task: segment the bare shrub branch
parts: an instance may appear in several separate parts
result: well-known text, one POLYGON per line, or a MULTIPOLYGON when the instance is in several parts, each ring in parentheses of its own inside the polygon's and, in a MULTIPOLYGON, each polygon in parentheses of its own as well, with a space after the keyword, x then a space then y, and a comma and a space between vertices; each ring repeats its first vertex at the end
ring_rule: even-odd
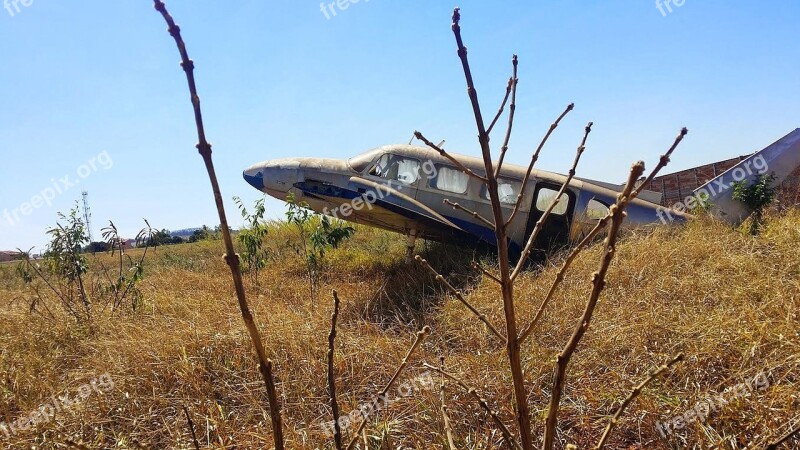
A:
POLYGON ((280 409, 272 368, 272 361, 267 358, 261 337, 247 301, 242 278, 239 258, 234 249, 233 243, 224 208, 223 200, 213 164, 211 145, 206 139, 201 109, 194 76, 194 63, 189 57, 179 29, 162 0, 154 0, 154 7, 162 16, 168 25, 168 31, 176 42, 181 58, 181 65, 186 75, 193 107, 198 138, 197 148, 204 162, 212 188, 215 202, 219 217, 221 230, 226 253, 225 260, 229 266, 243 320, 255 349, 260 371, 264 380, 267 393, 272 424, 274 441, 276 450, 283 450, 284 442, 280 409))
POLYGON ((665 154, 660 157, 659 162, 650 174, 634 191, 632 197, 633 198, 637 197, 651 181, 655 178, 659 171, 665 167, 670 162, 670 158, 672 154, 688 133, 688 129, 685 127, 680 130, 679 134, 675 139, 672 145, 665 154))
POLYGON ((515 203, 515 205, 511 215, 506 223, 506 228, 510 225, 520 209, 524 192, 524 188, 527 184, 535 164, 538 160, 540 153, 550 136, 557 127, 561 121, 568 113, 574 109, 574 103, 570 103, 566 108, 552 124, 540 143, 536 150, 533 154, 522 183, 522 187, 515 203))
MULTIPOLYGON (((414 341, 390 380, 378 395, 378 398, 385 398, 389 391, 405 369, 407 367, 409 359, 430 332, 430 327, 426 326, 417 333, 414 341)), ((359 435, 365 427, 367 421, 367 417, 364 417, 356 431, 355 431, 352 439, 347 447, 347 450, 351 450, 359 439, 359 435)))
POLYGON ((459 378, 452 374, 438 367, 425 363, 422 366, 436 371, 459 385, 463 390, 474 398, 478 403, 490 416, 501 431, 508 445, 513 448, 519 449, 519 445, 515 440, 513 435, 508 428, 499 417, 499 413, 491 409, 485 398, 478 393, 476 389, 472 388, 459 378))
POLYGON ((444 363, 445 357, 441 355, 440 360, 441 377, 440 388, 440 398, 442 417, 443 415, 444 428, 449 450, 457 450, 454 440, 453 432, 446 402, 446 394, 445 390, 446 384, 446 379, 443 374, 445 366, 444 363))
POLYGON ((515 78, 514 76, 509 78, 506 89, 505 94, 497 113, 487 129, 487 133, 491 134, 493 128, 501 116, 508 101, 515 78))
POLYGON ((487 181, 487 186, 494 218, 496 239, 503 306, 506 329, 506 348, 513 385, 513 390, 516 409, 516 416, 522 447, 526 450, 533 449, 533 439, 530 420, 530 408, 527 397, 519 343, 517 337, 517 325, 513 289, 513 282, 510 277, 510 267, 508 243, 504 222, 503 208, 499 197, 497 177, 493 169, 492 154, 473 78, 461 33, 459 8, 455 8, 452 17, 452 29, 457 45, 457 51, 462 67, 467 85, 467 91, 474 115, 487 181))
MULTIPOLYGON (((562 196, 565 192, 575 174, 576 168, 585 149, 585 145, 594 123, 590 122, 585 128, 585 132, 581 142, 577 149, 575 158, 566 179, 559 190, 537 222, 529 237, 526 245, 520 259, 517 263, 511 275, 511 281, 514 281, 524 266, 526 261, 532 250, 536 239, 538 235, 541 231, 545 222, 557 204, 562 200, 562 196)), ((506 227, 513 218, 513 215, 506 224, 506 227)))
POLYGON ((626 399, 622 403, 613 417, 609 421, 599 442, 595 447, 595 450, 599 450, 604 448, 611 433, 629 404, 640 395, 642 391, 647 385, 669 369, 673 365, 683 360, 684 354, 679 354, 670 360, 652 371, 648 377, 633 389, 626 399))
MULTIPOLYGON (((511 98, 511 103, 509 107, 509 112, 507 128, 503 143, 501 147, 500 153, 495 171, 495 178, 499 176, 504 159, 507 151, 511 136, 515 116, 516 104, 516 92, 519 80, 517 76, 518 66, 518 58, 516 54, 512 56, 513 73, 511 78, 512 82, 511 89, 512 93, 511 98)), ((494 122, 487 131, 487 135, 491 132, 494 122)))
POLYGON ((608 236, 605 242, 605 249, 597 272, 592 275, 592 290, 580 321, 576 326, 571 337, 557 358, 545 430, 543 449, 549 450, 553 448, 558 419, 558 414, 561 398, 566 382, 567 368, 573 354, 590 325, 596 305, 605 286, 605 277, 616 250, 616 243, 621 226, 625 216, 625 210, 627 206, 636 181, 644 171, 644 163, 640 161, 632 165, 625 189, 618 197, 616 204, 610 207, 611 224, 608 236))
MULTIPOLYGON (((523 341, 529 337, 538 322, 542 318, 543 313, 558 287, 563 280, 566 272, 577 256, 592 242, 602 229, 604 229, 611 220, 611 215, 607 214, 604 218, 600 219, 596 225, 582 240, 572 251, 565 261, 558 273, 546 296, 540 305, 534 318, 523 330, 520 334, 520 340, 523 341)), ((661 156, 659 164, 651 171, 647 178, 651 180, 669 163, 669 157, 688 132, 687 128, 683 128, 673 144, 668 150, 666 154, 661 156)), ((638 197, 643 188, 648 183, 644 182, 631 193, 631 199, 638 197)))
POLYGON ((494 326, 485 315, 481 313, 468 302, 462 293, 453 286, 424 259, 420 256, 416 254, 415 259, 419 262, 430 272, 435 276, 436 280, 440 282, 465 306, 480 320, 481 320, 496 337, 505 343, 506 339, 494 326))
POLYGON ((494 223, 478 214, 477 212, 469 210, 458 203, 450 201, 449 199, 445 199, 443 202, 451 206, 456 210, 460 210, 472 216, 476 219, 479 220, 485 224, 491 229, 493 230, 496 228, 494 223))
POLYGON ((327 368, 327 375, 330 401, 334 423, 334 441, 337 450, 342 450, 343 446, 340 423, 339 425, 339 406, 337 401, 334 368, 334 359, 336 331, 337 320, 339 311, 340 301, 338 297, 338 293, 333 290, 334 308, 331 317, 331 329, 328 337, 327 368))
POLYGON ((470 176, 479 180, 483 183, 487 183, 487 178, 477 174, 473 171, 465 166, 458 160, 438 145, 434 144, 418 131, 414 131, 414 136, 421 141, 434 150, 436 150, 442 156, 446 158, 458 167, 461 171, 470 176))
POLYGON ((480 264, 472 260, 471 264, 474 269, 480 270, 483 274, 499 284, 502 284, 501 280, 498 278, 488 270, 480 265, 480 264))

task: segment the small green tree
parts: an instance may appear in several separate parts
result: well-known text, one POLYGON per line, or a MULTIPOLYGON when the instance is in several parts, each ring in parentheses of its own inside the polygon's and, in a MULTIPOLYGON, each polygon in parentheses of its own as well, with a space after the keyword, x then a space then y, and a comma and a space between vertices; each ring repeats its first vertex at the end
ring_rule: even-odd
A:
POLYGON ((742 202, 750 208, 752 212, 749 229, 750 235, 757 235, 764 223, 764 209, 774 201, 777 191, 776 187, 772 186, 776 176, 769 174, 762 174, 754 183, 750 184, 745 180, 733 183, 733 198, 742 202))
POLYGON ((301 244, 294 249, 303 256, 309 281, 309 286, 312 299, 314 299, 320 283, 321 276, 325 263, 325 252, 329 249, 336 248, 352 236, 355 232, 355 228, 345 225, 342 221, 318 214, 309 208, 308 204, 304 202, 297 202, 293 194, 288 194, 287 201, 289 208, 286 214, 287 221, 298 229, 301 244))
MULTIPOLYGON (((142 294, 137 285, 144 277, 144 263, 149 247, 145 245, 138 260, 135 260, 125 253, 125 240, 121 238, 116 227, 113 222, 109 220, 109 225, 101 230, 104 239, 112 255, 118 255, 118 269, 116 278, 107 277, 106 293, 111 296, 112 310, 116 311, 126 299, 130 300, 131 310, 135 311, 141 304, 143 300, 142 294)), ((135 239, 137 246, 144 244, 149 241, 154 231, 150 226, 149 222, 145 219, 146 227, 139 232, 135 239)), ((104 265, 103 269, 107 271, 104 265)))
POLYGON ((249 212, 242 201, 239 197, 232 197, 245 221, 245 227, 238 233, 237 238, 242 247, 244 256, 245 266, 244 270, 252 275, 254 281, 258 286, 258 274, 260 269, 266 266, 270 255, 269 248, 264 245, 264 241, 268 234, 268 226, 264 219, 265 211, 264 198, 260 199, 255 202, 254 208, 252 213, 249 212))
MULTIPOLYGON (((89 241, 85 225, 81 218, 77 204, 68 214, 58 213, 59 220, 55 227, 49 230, 50 242, 41 258, 35 258, 28 252, 20 252, 23 259, 17 268, 17 273, 32 294, 29 299, 30 311, 56 318, 51 305, 55 302, 78 322, 91 322, 94 315, 107 310, 106 306, 110 305, 113 314, 126 298, 132 299, 131 305, 134 310, 141 300, 141 294, 135 286, 143 277, 143 264, 147 249, 146 245, 137 262, 129 257, 123 257, 124 240, 120 237, 113 223, 102 230, 105 246, 114 254, 119 254, 118 265, 109 267, 100 259, 94 257, 91 271, 84 248, 89 241), (95 308, 102 304, 102 310, 95 308)), ((137 245, 152 241, 153 231, 145 219, 147 227, 137 234, 137 245)))
POLYGON ((88 269, 87 261, 83 252, 83 246, 89 243, 89 239, 84 222, 79 215, 79 208, 77 202, 67 215, 60 212, 58 214, 60 222, 46 232, 52 237, 44 256, 49 271, 66 282, 65 293, 71 301, 75 295, 81 300, 87 320, 91 315, 91 304, 83 278, 88 269))

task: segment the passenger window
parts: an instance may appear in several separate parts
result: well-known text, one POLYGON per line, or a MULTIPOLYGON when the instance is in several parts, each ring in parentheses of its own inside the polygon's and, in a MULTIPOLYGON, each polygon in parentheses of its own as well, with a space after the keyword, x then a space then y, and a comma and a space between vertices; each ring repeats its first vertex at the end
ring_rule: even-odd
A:
POLYGON ((418 160, 397 155, 385 154, 378 160, 368 174, 375 176, 394 181, 395 180, 408 185, 415 183, 419 178, 419 174, 420 164, 418 160))
MULTIPOLYGON (((559 191, 544 187, 538 190, 535 206, 540 212, 545 212, 559 191)), ((563 215, 567 212, 569 200, 566 193, 562 194, 557 203, 552 210, 550 214, 563 215)))
MULTIPOLYGON (((520 181, 500 178, 498 181, 498 192, 501 203, 506 204, 516 204, 517 199, 520 191, 521 183, 520 181)), ((488 189, 484 186, 483 193, 484 198, 488 200, 490 199, 488 189)))
POLYGON ((592 198, 587 205, 587 210, 586 214, 589 219, 600 220, 607 216, 609 212, 609 207, 605 204, 596 199, 592 198))
POLYGON ((433 188, 444 191, 460 194, 466 193, 468 184, 469 176, 465 173, 453 167, 435 165, 436 171, 435 177, 431 180, 430 184, 433 188))

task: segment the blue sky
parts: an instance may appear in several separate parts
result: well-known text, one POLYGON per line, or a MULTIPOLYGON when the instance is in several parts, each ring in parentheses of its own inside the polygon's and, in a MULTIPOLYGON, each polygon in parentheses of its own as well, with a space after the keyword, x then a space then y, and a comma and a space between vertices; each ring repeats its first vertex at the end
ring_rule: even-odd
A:
MULTIPOLYGON (((797 43, 800 3, 795 0, 752 1, 690 0, 663 15, 652 0, 498 2, 461 0, 464 33, 484 110, 493 113, 503 94, 513 52, 520 57, 517 121, 507 160, 524 165, 550 122, 570 101, 577 104, 544 151, 539 168, 562 172, 569 166, 587 120, 596 123, 578 175, 621 183, 631 162, 642 158, 652 166, 683 125, 691 130, 668 170, 676 170, 759 150, 800 125, 800 47, 797 43)), ((217 223, 209 184, 198 153, 191 109, 175 46, 149 0, 92 0, 64 2, 35 0, 28 6, 0 12, 0 155, 0 250, 44 245, 46 229, 88 189, 96 237, 110 218, 131 237, 146 217, 157 228, 177 229, 217 223), (79 183, 9 223, 5 216, 68 175, 79 183)), ((453 3, 427 0, 361 0, 327 18, 315 0, 173 0, 166 2, 182 29, 196 68, 207 128, 229 216, 237 227, 241 222, 230 198, 236 194, 251 203, 261 196, 241 179, 242 169, 258 161, 291 156, 349 157, 382 144, 407 142, 416 128, 433 140, 445 139, 451 152, 478 154, 474 126, 449 24, 453 3)), ((280 217, 284 208, 279 201, 267 201, 270 217, 280 217)))

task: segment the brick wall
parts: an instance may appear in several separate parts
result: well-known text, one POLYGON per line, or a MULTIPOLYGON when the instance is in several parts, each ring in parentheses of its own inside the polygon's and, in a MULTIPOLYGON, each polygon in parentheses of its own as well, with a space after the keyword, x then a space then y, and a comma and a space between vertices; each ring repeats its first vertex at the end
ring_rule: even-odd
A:
MULTIPOLYGON (((696 189, 721 174, 749 156, 748 155, 738 157, 656 177, 645 189, 663 194, 661 204, 665 206, 673 205, 677 202, 681 202, 696 189)), ((778 201, 782 206, 800 206, 800 166, 782 183, 779 190, 778 201)))
POLYGON ((748 157, 748 155, 738 157, 713 163, 677 172, 656 177, 645 189, 656 192, 662 193, 662 197, 661 204, 665 206, 671 205, 683 201, 686 197, 691 195, 694 190, 726 171, 748 157))

